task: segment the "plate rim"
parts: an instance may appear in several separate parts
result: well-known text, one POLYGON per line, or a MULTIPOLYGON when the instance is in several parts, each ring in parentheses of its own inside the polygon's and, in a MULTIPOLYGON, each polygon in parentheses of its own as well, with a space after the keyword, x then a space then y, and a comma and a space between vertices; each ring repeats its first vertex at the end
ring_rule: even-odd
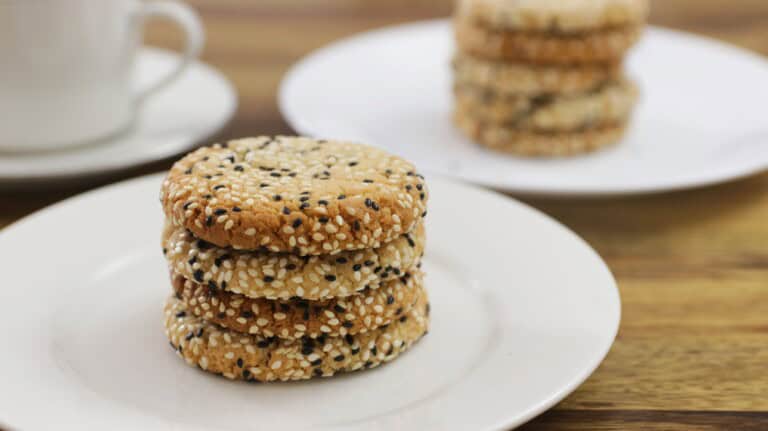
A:
MULTIPOLYGON (((588 186, 570 187, 565 183, 556 186, 526 183, 513 183, 482 178, 460 172, 456 175, 446 168, 434 168, 428 165, 423 168, 426 172, 460 180, 499 191, 513 193, 524 196, 575 198, 608 198, 624 196, 652 195, 707 187, 741 180, 768 171, 768 157, 755 158, 750 164, 729 165, 727 169, 712 169, 704 173, 700 171, 689 174, 669 176, 663 181, 650 182, 614 187, 610 184, 599 187, 588 186)), ((312 51, 295 62, 283 76, 278 87, 277 100, 278 109, 289 126, 299 133, 311 136, 315 135, 312 127, 291 105, 295 104, 288 96, 289 89, 298 78, 313 62, 327 54, 343 48, 348 44, 357 43, 365 39, 403 31, 421 29, 426 31, 428 27, 433 27, 432 31, 438 31, 451 26, 451 20, 447 18, 436 18, 385 26, 349 35, 312 51)), ((665 37, 671 36, 710 44, 719 48, 737 52, 742 56, 765 63, 768 73, 768 58, 746 48, 706 35, 653 25, 648 25, 645 31, 665 37)), ((768 138, 764 138, 768 144, 768 138)))

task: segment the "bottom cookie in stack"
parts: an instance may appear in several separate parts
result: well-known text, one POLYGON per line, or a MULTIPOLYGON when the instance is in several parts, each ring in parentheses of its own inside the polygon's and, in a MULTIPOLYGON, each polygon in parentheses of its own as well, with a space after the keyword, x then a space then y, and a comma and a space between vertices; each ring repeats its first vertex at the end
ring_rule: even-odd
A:
MULTIPOLYGON (((427 332, 429 321, 429 304, 426 292, 420 284, 421 278, 420 274, 403 281, 416 291, 409 304, 402 304, 397 311, 392 312, 395 318, 388 323, 374 329, 341 335, 344 331, 335 336, 322 334, 315 338, 307 336, 291 339, 242 333, 202 319, 194 311, 195 305, 181 293, 169 297, 165 306, 165 321, 166 333, 171 345, 177 352, 189 364, 230 379, 267 382, 274 381, 302 380, 320 376, 327 377, 339 372, 371 368, 393 360, 427 332)), ((294 300, 292 306, 299 310, 306 308, 306 301, 294 300)), ((322 305, 308 305, 318 308, 319 313, 325 314, 322 305)), ((256 322, 260 317, 250 316, 251 322, 256 322)), ((354 296, 346 299, 354 304, 354 296)), ((280 305, 275 304, 275 310, 280 310, 280 305)))
POLYGON ((637 88, 626 79, 604 83, 590 92, 564 95, 542 95, 536 96, 508 95, 484 88, 457 84, 454 90, 456 99, 455 122, 462 131, 482 145, 500 151, 529 156, 562 156, 592 151, 617 142, 623 134, 637 97, 637 88))

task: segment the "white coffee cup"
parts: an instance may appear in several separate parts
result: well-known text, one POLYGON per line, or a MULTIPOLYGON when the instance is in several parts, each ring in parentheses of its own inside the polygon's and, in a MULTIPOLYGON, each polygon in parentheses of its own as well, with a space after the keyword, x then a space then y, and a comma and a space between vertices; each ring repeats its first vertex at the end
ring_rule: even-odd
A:
POLYGON ((188 64, 199 56, 204 40, 204 33, 197 15, 185 5, 171 1, 142 2, 138 0, 0 0, 0 151, 32 151, 60 149, 99 141, 129 129, 143 100, 181 76, 188 64), (141 39, 143 23, 150 18, 164 18, 174 21, 185 34, 184 50, 175 68, 146 89, 137 90, 133 81, 134 61, 141 39))

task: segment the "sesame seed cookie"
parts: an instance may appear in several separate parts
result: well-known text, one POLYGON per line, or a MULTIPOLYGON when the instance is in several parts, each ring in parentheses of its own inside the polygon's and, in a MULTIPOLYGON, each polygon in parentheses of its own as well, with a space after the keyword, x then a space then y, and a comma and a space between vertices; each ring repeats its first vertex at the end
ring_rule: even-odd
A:
POLYGON ((642 32, 642 26, 631 26, 604 30, 574 35, 568 35, 549 33, 525 33, 510 31, 497 30, 482 26, 464 19, 457 19, 455 23, 456 40, 460 48, 465 52, 478 57, 515 62, 558 64, 566 65, 580 63, 614 63, 620 61, 624 55, 638 40, 642 32))
POLYGON ((481 0, 459 0, 457 10, 458 14, 489 27, 501 29, 534 32, 576 33, 609 28, 638 25, 646 20, 649 12, 648 0, 481 0))
POLYGON ((517 63, 509 63, 484 59, 464 54, 458 54, 453 61, 456 83, 462 85, 481 87, 497 92, 519 95, 537 96, 543 94, 569 94, 589 92, 607 82, 619 80, 622 75, 620 64, 604 64, 574 65, 566 67, 547 65, 536 65, 517 63))
POLYGON ((390 324, 369 332, 338 337, 303 338, 299 340, 282 340, 277 338, 243 334, 209 323, 193 315, 183 301, 171 296, 165 304, 165 320, 166 334, 172 347, 188 364, 233 380, 259 381, 263 382, 272 381, 302 380, 321 376, 328 377, 338 372, 372 368, 396 358, 427 332, 429 308, 426 296, 422 296, 419 302, 409 312, 390 324))
POLYGON ((458 110, 482 121, 494 124, 502 124, 520 130, 551 131, 572 131, 607 124, 624 123, 630 115, 637 99, 637 87, 627 79, 621 81, 608 83, 591 92, 578 95, 529 97, 501 94, 475 87, 455 86, 454 91, 458 110))
POLYGON ((301 299, 278 301, 261 298, 255 299, 198 284, 178 276, 173 277, 173 286, 177 295, 194 315, 207 321, 241 333, 257 334, 268 337, 276 336, 282 339, 316 338, 322 335, 334 337, 364 333, 390 323, 401 316, 407 314, 423 293, 423 274, 418 270, 403 273, 400 277, 387 282, 378 289, 365 289, 356 296, 319 301, 309 301, 301 299))
POLYGON ((216 247, 205 241, 196 239, 189 231, 166 224, 163 236, 163 248, 170 267, 175 273, 195 282, 254 298, 285 299, 296 297, 312 300, 318 300, 349 296, 368 287, 376 288, 385 280, 396 278, 417 264, 424 252, 425 236, 423 223, 418 223, 415 229, 375 248, 352 251, 344 251, 334 255, 300 256, 286 253, 256 252, 242 251, 216 247))
POLYGON ((428 193, 423 178, 409 162, 380 150, 364 145, 297 137, 258 137, 238 140, 199 149, 174 164, 162 186, 161 199, 166 216, 173 225, 190 230, 195 236, 220 247, 290 253, 301 255, 335 254, 347 250, 375 248, 413 230, 426 212, 428 193))
POLYGON ((543 132, 518 129, 506 126, 483 122, 457 111, 454 116, 455 123, 465 134, 481 145, 494 150, 522 156, 537 157, 561 157, 594 151, 618 142, 624 134, 625 124, 623 123, 567 132, 543 132))

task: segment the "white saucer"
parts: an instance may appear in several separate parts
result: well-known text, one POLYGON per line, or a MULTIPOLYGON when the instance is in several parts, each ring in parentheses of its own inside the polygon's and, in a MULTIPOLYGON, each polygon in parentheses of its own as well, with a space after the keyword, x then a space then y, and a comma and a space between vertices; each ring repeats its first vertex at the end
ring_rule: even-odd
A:
POLYGON ((655 192, 696 187, 732 180, 768 169, 768 126, 765 103, 768 98, 768 61, 757 55, 716 41, 674 31, 651 28, 629 58, 629 73, 640 82, 643 94, 629 133, 620 145, 597 153, 570 159, 550 160, 522 159, 487 151, 470 142, 454 129, 450 119, 452 101, 450 61, 454 48, 449 22, 441 20, 405 25, 362 34, 322 49, 298 63, 284 79, 279 96, 280 107, 287 121, 299 132, 317 136, 352 139, 377 145, 415 161, 421 170, 435 172, 506 191, 539 194, 570 195, 610 195, 655 192))
MULTIPOLYGON (((191 65, 180 79, 150 97, 140 108, 137 121, 131 130, 107 141, 55 152, 44 152, 21 155, 0 152, 0 185, 32 185, 43 182, 47 184, 52 180, 73 179, 103 175, 174 156, 188 150, 219 131, 233 117, 237 104, 237 96, 228 80, 218 70, 197 61, 191 65)), ((144 47, 139 54, 137 64, 137 84, 139 88, 153 82, 176 64, 178 55, 169 51, 144 47)))
POLYGON ((13 429, 116 430, 376 429, 381 430, 492 430, 518 425, 557 403, 586 379, 598 365, 611 346, 619 324, 620 302, 614 279, 603 261, 584 241, 548 217, 516 201, 480 189, 435 178, 427 178, 431 190, 425 267, 433 317, 429 334, 395 362, 373 370, 307 382, 257 385, 227 381, 186 365, 169 346, 162 327, 162 303, 171 288, 158 240, 163 218, 157 200, 161 177, 153 175, 84 194, 39 212, 0 232, 0 262, 4 262, 0 295, 0 327, 4 327, 0 365, 0 423, 13 429))

